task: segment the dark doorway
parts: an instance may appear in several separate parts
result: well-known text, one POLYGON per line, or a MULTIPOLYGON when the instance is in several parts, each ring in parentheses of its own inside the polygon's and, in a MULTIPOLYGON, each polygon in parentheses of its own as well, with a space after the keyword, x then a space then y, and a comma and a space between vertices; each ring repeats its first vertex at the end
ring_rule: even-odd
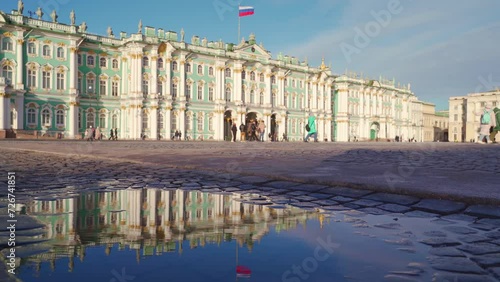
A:
POLYGON ((231 111, 229 110, 225 112, 224 117, 224 140, 227 141, 231 141, 232 139, 232 134, 231 130, 232 122, 232 118, 231 111))
POLYGON ((278 135, 278 126, 276 122, 276 114, 272 114, 274 115, 271 115, 270 135, 271 142, 272 141, 277 141, 278 135))
POLYGON ((246 136, 246 140, 249 141, 255 141, 256 137, 254 136, 252 136, 252 124, 256 122, 257 120, 257 113, 253 112, 248 112, 245 119, 246 136))

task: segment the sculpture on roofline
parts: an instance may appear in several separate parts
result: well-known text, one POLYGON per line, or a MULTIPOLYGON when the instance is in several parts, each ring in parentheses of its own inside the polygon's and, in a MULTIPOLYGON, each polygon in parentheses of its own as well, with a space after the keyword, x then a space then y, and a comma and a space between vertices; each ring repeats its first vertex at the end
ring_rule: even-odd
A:
POLYGON ((36 14, 39 20, 41 20, 44 14, 41 8, 42 7, 38 7, 37 12, 36 10, 36 14))
POLYGON ((18 3, 18 13, 22 15, 23 13, 24 8, 24 4, 22 0, 19 0, 18 3))
POLYGON ((143 24, 142 25, 142 20, 140 20, 138 26, 138 33, 141 34, 142 34, 143 24))
POLYGON ((76 16, 74 11, 73 9, 70 13, 70 17, 71 25, 75 25, 76 20, 76 16))
POLYGON ((84 33, 85 32, 87 31, 87 27, 86 22, 82 22, 82 24, 80 26, 79 31, 84 33))
POLYGON ((183 27, 180 32, 181 36, 181 42, 184 42, 184 38, 185 34, 183 27))
POLYGON ((58 18, 56 10, 53 10, 51 14, 52 22, 57 23, 57 20, 58 18))
POLYGON ((113 31, 111 27, 108 27, 107 32, 108 37, 114 37, 114 35, 113 31))

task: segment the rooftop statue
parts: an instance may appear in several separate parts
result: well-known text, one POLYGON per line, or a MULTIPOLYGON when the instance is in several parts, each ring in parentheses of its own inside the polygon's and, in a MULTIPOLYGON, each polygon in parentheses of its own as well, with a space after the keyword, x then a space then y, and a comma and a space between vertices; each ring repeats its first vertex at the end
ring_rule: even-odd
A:
POLYGON ((36 10, 36 14, 39 20, 41 20, 44 14, 41 8, 42 7, 38 7, 37 12, 36 10))
POLYGON ((70 13, 70 17, 71 25, 75 25, 76 19, 75 13, 73 9, 70 13))
POLYGON ((58 18, 56 10, 53 10, 51 14, 52 22, 57 23, 57 20, 58 18))
POLYGON ((108 37, 114 37, 114 35, 113 31, 111 27, 108 27, 107 29, 107 33, 108 37))
POLYGON ((83 33, 87 31, 87 27, 86 22, 82 22, 82 23, 79 28, 79 31, 83 33))
POLYGON ((142 20, 140 20, 138 26, 138 33, 141 34, 142 34, 143 24, 142 25, 142 20))
POLYGON ((18 13, 22 15, 23 14, 24 6, 23 2, 24 1, 20 0, 18 2, 18 13))
POLYGON ((184 38, 185 34, 183 27, 180 32, 181 36, 181 42, 184 42, 184 38))

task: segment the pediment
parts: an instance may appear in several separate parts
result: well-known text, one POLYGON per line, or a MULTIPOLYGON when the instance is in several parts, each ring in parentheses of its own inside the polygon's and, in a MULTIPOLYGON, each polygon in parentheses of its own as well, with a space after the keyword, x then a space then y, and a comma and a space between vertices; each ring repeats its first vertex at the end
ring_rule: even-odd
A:
POLYGON ((247 44, 243 46, 236 49, 235 52, 240 54, 242 55, 259 57, 264 58, 271 58, 270 54, 264 49, 258 45, 257 44, 253 44, 251 45, 247 44))

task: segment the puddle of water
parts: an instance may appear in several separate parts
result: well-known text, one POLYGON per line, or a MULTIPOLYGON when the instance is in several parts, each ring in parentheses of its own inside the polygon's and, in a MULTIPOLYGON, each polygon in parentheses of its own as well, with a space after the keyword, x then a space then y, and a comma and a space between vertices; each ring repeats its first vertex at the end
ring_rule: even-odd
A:
POLYGON ((255 195, 242 195, 234 193, 205 193, 197 191, 145 189, 129 189, 106 192, 88 192, 72 198, 52 200, 35 200, 25 205, 24 211, 46 225, 45 233, 36 237, 47 241, 20 247, 17 251, 21 261, 17 276, 24 281, 108 281, 112 282, 133 281, 242 281, 380 281, 392 271, 407 271, 426 282, 433 277, 426 260, 429 247, 418 242, 426 231, 442 230, 444 224, 428 218, 409 218, 398 215, 368 215, 354 211, 321 212, 280 205, 275 205, 255 195), (418 263, 417 268, 407 267, 411 263, 418 263), (252 271, 250 275, 242 275, 248 270, 252 271), (237 266, 243 266, 240 271, 238 276, 237 266))

